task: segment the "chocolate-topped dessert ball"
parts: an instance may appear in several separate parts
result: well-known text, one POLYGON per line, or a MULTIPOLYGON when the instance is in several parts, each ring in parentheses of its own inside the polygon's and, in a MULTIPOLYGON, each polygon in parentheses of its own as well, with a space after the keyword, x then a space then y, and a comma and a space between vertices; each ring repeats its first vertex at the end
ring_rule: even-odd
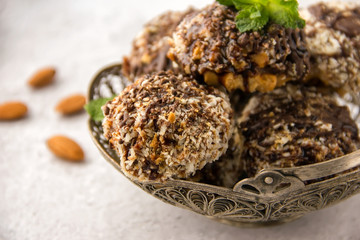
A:
POLYGON ((360 4, 353 2, 328 2, 326 3, 318 3, 309 7, 301 11, 301 15, 306 21, 306 25, 305 29, 307 46, 311 57, 312 65, 312 69, 309 75, 309 82, 313 78, 319 79, 326 84, 334 88, 341 89, 359 96, 360 88, 360 4))
POLYGON ((210 85, 223 84, 229 92, 238 89, 248 92, 266 92, 271 91, 276 87, 284 85, 287 81, 296 80, 301 80, 307 75, 309 67, 309 57, 305 45, 303 31, 298 29, 287 29, 279 25, 269 22, 263 30, 256 31, 240 32, 236 25, 237 9, 214 3, 195 14, 189 15, 180 23, 175 32, 171 41, 171 48, 168 54, 169 58, 176 62, 185 73, 203 77, 205 82, 210 85))
POLYGON ((144 74, 148 74, 157 71, 173 69, 172 62, 166 56, 169 49, 168 39, 172 34, 179 22, 187 15, 195 11, 194 9, 188 9, 187 11, 181 12, 168 11, 156 17, 146 24, 143 29, 134 40, 131 53, 128 57, 124 57, 123 66, 123 74, 131 80, 144 74))
POLYGON ((198 84, 193 78, 180 75, 175 75, 171 72, 162 72, 152 75, 147 75, 138 79, 135 83, 127 87, 120 95, 109 102, 103 108, 105 118, 103 122, 104 134, 109 141, 111 146, 120 154, 120 163, 123 173, 135 181, 145 181, 149 180, 164 181, 168 179, 185 178, 192 176, 196 171, 201 169, 207 164, 219 159, 226 151, 228 147, 228 143, 233 131, 232 109, 227 95, 218 89, 208 86, 198 84))
POLYGON ((302 87, 289 84, 285 87, 277 89, 270 93, 260 94, 253 97, 244 111, 242 118, 238 119, 240 125, 241 133, 245 139, 242 156, 247 174, 253 176, 263 169, 274 167, 291 167, 321 162, 345 155, 358 149, 360 143, 357 125, 351 117, 348 107, 338 105, 333 95, 327 92, 320 92, 314 87, 302 87))

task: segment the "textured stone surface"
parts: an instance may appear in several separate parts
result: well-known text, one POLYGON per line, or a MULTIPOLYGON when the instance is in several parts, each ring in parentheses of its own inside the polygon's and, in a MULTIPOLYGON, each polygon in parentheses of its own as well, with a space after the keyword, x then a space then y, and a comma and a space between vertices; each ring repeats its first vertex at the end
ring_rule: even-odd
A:
POLYGON ((157 14, 169 9, 179 10, 184 9, 190 4, 201 7, 210 2, 208 0, 156 1, 118 1, 112 0, 76 1, 32 0, 0 0, 0 102, 11 100, 19 100, 29 102, 29 116, 25 119, 15 122, 0 122, 0 240, 53 239, 80 239, 185 239, 207 240, 218 239, 276 239, 280 240, 299 239, 358 239, 360 234, 359 224, 360 194, 336 206, 310 214, 295 222, 280 226, 258 229, 237 228, 224 225, 202 217, 194 213, 167 205, 145 193, 123 177, 102 158, 89 137, 86 124, 87 118, 85 114, 77 115, 66 118, 59 116, 54 110, 56 103, 63 97, 73 93, 86 93, 88 83, 97 70, 106 64, 119 61, 121 57, 129 52, 132 40, 143 24, 157 14), (56 159, 47 149, 45 144, 46 138, 59 133, 74 138, 84 149, 86 156, 85 164, 73 164, 56 159), (50 64, 58 68, 58 74, 55 84, 40 90, 32 90, 26 86, 27 78, 39 68, 50 64))

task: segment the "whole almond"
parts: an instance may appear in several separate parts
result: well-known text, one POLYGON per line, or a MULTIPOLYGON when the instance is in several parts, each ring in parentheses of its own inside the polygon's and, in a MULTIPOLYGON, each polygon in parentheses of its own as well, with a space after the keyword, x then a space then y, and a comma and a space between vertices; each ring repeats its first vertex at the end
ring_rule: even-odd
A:
POLYGON ((23 103, 19 102, 6 102, 0 105, 0 120, 15 120, 21 118, 25 116, 28 110, 27 106, 23 103))
POLYGON ((76 142, 69 138, 64 136, 58 135, 54 136, 47 140, 47 145, 52 152, 57 156, 66 160, 74 162, 78 162, 83 160, 84 158, 84 153, 82 149, 76 142))
POLYGON ((65 115, 73 114, 78 112, 82 110, 86 102, 86 100, 85 96, 80 94, 76 94, 65 98, 58 103, 55 108, 56 111, 61 113, 65 115))
POLYGON ((36 88, 37 88, 43 87, 53 82, 56 71, 53 67, 47 67, 39 70, 28 80, 28 84, 33 87, 36 88))

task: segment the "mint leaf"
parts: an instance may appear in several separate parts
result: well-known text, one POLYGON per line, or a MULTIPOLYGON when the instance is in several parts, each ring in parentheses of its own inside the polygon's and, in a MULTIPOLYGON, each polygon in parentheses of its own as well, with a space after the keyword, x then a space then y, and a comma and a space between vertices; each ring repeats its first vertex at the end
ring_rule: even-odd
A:
POLYGON ((96 121, 102 121, 104 117, 101 107, 107 103, 109 101, 113 99, 113 97, 111 98, 101 98, 94 100, 90 101, 89 103, 84 106, 85 109, 93 120, 96 121))
POLYGON ((250 5, 260 4, 264 6, 266 6, 268 1, 269 0, 233 0, 233 3, 237 10, 241 10, 241 9, 249 6, 250 5))
POLYGON ((286 28, 302 28, 305 26, 305 22, 302 18, 301 20, 298 10, 298 2, 295 0, 270 0, 271 4, 268 5, 269 15, 270 13, 270 18, 276 23, 285 27, 286 28))
POLYGON ((239 11, 236 17, 236 23, 237 27, 241 32, 250 31, 254 31, 262 29, 269 21, 283 26, 286 28, 302 28, 305 26, 305 22, 300 16, 298 10, 298 4, 297 0, 216 0, 221 4, 228 6, 233 6, 239 11))
POLYGON ((216 0, 221 4, 227 6, 233 6, 233 0, 216 0))
POLYGON ((267 23, 269 19, 269 16, 262 5, 258 4, 252 4, 254 5, 249 5, 245 7, 240 11, 236 17, 236 25, 238 29, 242 32, 244 32, 254 30, 259 30, 263 28, 267 23))

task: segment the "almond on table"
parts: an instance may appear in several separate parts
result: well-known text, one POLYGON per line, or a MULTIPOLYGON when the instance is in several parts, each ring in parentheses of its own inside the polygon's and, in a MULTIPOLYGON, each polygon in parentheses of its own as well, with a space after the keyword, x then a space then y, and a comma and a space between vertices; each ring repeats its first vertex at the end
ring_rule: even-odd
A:
POLYGON ((73 162, 79 162, 84 160, 84 153, 82 149, 76 142, 69 138, 65 136, 57 135, 58 136, 54 136, 47 140, 47 145, 51 152, 57 156, 65 160, 67 160, 73 162))
POLYGON ((28 83, 31 87, 38 88, 43 87, 48 85, 54 81, 54 77, 56 73, 56 72, 55 68, 51 67, 46 67, 41 69, 40 69, 32 75, 28 81, 28 83))
POLYGON ((56 105, 55 110, 60 113, 66 115, 73 114, 78 112, 82 110, 86 102, 86 98, 84 95, 80 94, 76 94, 67 97, 63 99, 56 105))
POLYGON ((28 110, 27 106, 24 103, 16 101, 11 101, 13 102, 7 102, 0 104, 0 120, 14 120, 19 119, 25 116, 28 110))

